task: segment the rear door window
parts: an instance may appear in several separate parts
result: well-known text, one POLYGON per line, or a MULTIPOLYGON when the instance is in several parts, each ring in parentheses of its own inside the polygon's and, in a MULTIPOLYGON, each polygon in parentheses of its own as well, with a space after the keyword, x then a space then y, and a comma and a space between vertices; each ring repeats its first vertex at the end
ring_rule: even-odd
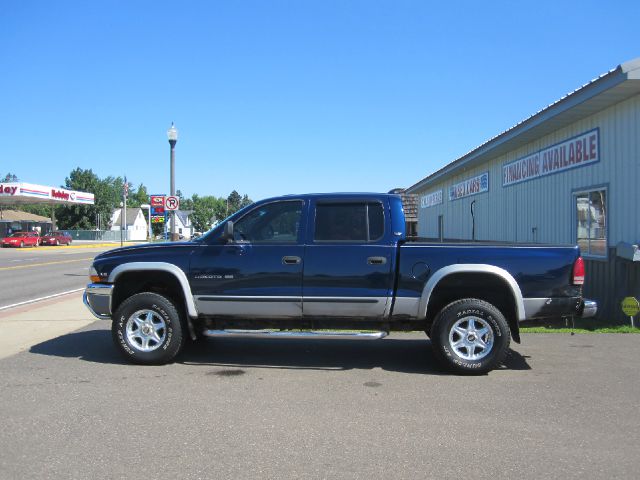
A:
POLYGON ((321 203, 316 205, 315 220, 314 241, 321 241, 371 242, 381 239, 384 234, 384 214, 382 204, 377 202, 369 203, 321 203))

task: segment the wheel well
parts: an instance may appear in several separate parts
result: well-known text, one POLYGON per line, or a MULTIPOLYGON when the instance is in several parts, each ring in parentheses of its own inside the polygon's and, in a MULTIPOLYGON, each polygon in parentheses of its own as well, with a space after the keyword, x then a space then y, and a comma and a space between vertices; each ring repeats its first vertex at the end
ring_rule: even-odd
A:
POLYGON ((187 316, 184 295, 181 285, 176 277, 172 274, 168 272, 160 270, 146 270, 144 271, 135 271, 125 272, 117 276, 112 297, 112 302, 111 309, 113 313, 123 301, 135 294, 145 292, 150 292, 157 293, 166 297, 174 303, 178 311, 187 316))
POLYGON ((467 272, 469 273, 457 273, 446 276, 438 283, 431 294, 427 308, 427 314, 426 319, 429 325, 433 324, 435 317, 445 306, 454 301, 465 298, 475 298, 489 302, 502 312, 508 322, 514 342, 520 343, 519 328, 516 301, 509 285, 505 280, 493 274, 485 273, 467 272))

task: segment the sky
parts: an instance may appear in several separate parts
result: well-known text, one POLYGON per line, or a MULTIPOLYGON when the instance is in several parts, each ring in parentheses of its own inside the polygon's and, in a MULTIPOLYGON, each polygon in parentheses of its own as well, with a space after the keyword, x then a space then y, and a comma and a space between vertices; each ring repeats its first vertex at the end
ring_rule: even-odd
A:
POLYGON ((169 146, 165 132, 173 121, 180 132, 176 148, 176 187, 184 194, 227 196, 233 189, 256 200, 280 194, 345 191, 383 191, 409 186, 578 87, 623 62, 640 56, 640 1, 510 1, 466 2, 313 0, 197 1, 54 1, 2 0, 0 15, 0 176, 12 171, 24 182, 60 186, 73 168, 91 169, 100 176, 125 176, 136 185, 143 182, 151 193, 169 193, 169 146))

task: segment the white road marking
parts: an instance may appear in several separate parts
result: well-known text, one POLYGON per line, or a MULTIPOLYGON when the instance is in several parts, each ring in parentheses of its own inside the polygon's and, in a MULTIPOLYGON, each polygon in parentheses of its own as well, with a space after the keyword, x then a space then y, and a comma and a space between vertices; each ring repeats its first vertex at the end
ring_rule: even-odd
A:
POLYGON ((38 302, 65 295, 78 292, 84 290, 84 287, 80 288, 50 295, 13 304, 0 307, 0 311, 20 306, 38 302))

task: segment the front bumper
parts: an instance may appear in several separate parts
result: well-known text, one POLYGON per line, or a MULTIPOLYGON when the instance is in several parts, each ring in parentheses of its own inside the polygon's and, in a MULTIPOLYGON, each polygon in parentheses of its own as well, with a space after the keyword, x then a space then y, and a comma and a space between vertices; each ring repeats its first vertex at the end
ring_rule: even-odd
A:
POLYGON ((83 301, 91 313, 96 317, 104 320, 111 319, 111 307, 112 293, 114 285, 110 284, 105 284, 94 283, 87 285, 83 295, 83 301))

